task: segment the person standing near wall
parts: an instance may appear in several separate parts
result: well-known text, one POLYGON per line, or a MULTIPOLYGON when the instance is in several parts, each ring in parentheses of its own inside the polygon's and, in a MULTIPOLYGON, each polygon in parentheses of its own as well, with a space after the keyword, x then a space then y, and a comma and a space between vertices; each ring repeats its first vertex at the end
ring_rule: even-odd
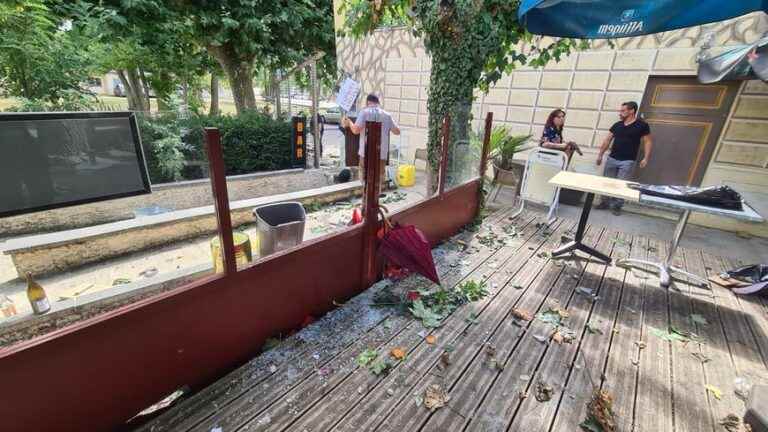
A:
MULTIPOLYGON (((596 163, 599 167, 601 165, 606 151, 611 150, 605 166, 604 176, 626 180, 630 178, 634 172, 641 142, 643 146, 643 159, 638 162, 641 169, 647 166, 652 151, 652 141, 650 127, 645 121, 637 116, 638 106, 636 102, 626 102, 621 105, 619 113, 620 120, 611 127, 608 136, 603 140, 596 163)), ((603 197, 601 202, 596 208, 601 209, 611 209, 614 215, 620 215, 624 200, 610 197, 603 197)))
POLYGON ((349 127, 353 134, 360 135, 362 132, 358 154, 360 159, 360 168, 361 178, 363 178, 364 168, 365 145, 366 141, 364 134, 365 128, 366 121, 375 121, 381 123, 380 168, 380 179, 383 192, 385 177, 385 170, 389 152, 389 136, 390 132, 396 135, 400 135, 400 130, 397 124, 395 123, 390 114, 381 108, 379 98, 373 94, 369 94, 366 99, 366 107, 359 112, 355 122, 353 123, 347 118, 345 118, 345 126, 349 127))

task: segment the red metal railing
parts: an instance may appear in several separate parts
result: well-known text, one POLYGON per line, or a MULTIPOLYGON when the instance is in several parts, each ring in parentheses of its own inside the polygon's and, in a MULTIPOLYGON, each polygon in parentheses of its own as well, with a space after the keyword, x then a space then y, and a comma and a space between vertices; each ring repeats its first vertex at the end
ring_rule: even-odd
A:
MULTIPOLYGON (((0 349, 0 387, 6 396, 0 407, 3 430, 46 431, 112 431, 139 411, 183 385, 197 389, 209 384, 258 353, 264 340, 279 332, 298 328, 306 316, 318 316, 334 308, 334 301, 343 301, 368 287, 377 278, 376 241, 380 164, 372 163, 365 168, 366 186, 364 204, 366 218, 363 224, 305 242, 293 249, 274 254, 243 270, 236 270, 223 161, 218 130, 207 129, 205 133, 226 273, 205 277, 192 283, 13 346, 0 349)), ((394 222, 417 225, 433 244, 447 238, 473 219, 478 208, 478 178, 448 191, 444 188, 448 138, 444 134, 439 190, 441 194, 391 215, 394 222)), ((380 125, 368 123, 366 160, 378 161, 380 148, 380 125)), ((488 146, 489 135, 486 130, 484 149, 488 146)), ((488 116, 486 128, 492 124, 488 116)))

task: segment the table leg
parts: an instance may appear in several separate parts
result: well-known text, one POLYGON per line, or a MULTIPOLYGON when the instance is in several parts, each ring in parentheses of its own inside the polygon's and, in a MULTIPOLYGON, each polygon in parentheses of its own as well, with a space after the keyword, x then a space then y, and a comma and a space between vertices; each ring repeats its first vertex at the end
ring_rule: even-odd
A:
POLYGON ((663 263, 634 259, 623 259, 618 261, 616 265, 629 266, 650 266, 656 268, 659 272, 661 286, 666 287, 670 285, 673 274, 683 275, 691 280, 707 286, 708 282, 706 279, 694 274, 685 271, 672 265, 673 259, 687 224, 691 211, 689 210, 684 210, 679 217, 669 251, 663 263))
POLYGON ((582 242, 587 223, 594 199, 594 193, 587 193, 574 240, 552 251, 552 256, 555 257, 568 253, 577 251, 581 251, 598 259, 607 263, 611 263, 611 258, 589 246, 583 244, 582 242))

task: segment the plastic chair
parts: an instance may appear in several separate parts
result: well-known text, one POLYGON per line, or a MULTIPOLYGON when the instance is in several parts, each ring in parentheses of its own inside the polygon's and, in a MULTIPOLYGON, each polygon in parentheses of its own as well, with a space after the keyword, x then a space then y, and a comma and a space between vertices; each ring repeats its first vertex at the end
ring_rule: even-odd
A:
POLYGON ((553 176, 567 168, 568 160, 567 156, 563 151, 542 148, 538 148, 529 153, 524 170, 520 193, 520 208, 510 217, 515 218, 523 212, 526 201, 549 206, 549 211, 547 215, 547 224, 551 224, 554 220, 559 200, 560 188, 550 184, 549 181, 553 176))

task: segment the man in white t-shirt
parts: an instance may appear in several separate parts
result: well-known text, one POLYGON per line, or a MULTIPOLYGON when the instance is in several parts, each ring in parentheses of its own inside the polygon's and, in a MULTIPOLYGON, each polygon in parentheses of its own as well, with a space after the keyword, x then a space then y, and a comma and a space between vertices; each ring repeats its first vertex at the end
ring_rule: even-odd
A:
POLYGON ((361 135, 359 150, 360 166, 361 178, 363 175, 366 137, 365 136, 365 125, 367 121, 375 121, 381 123, 380 167, 381 181, 382 188, 383 188, 385 177, 385 167, 389 151, 389 136, 390 132, 396 135, 400 135, 400 129, 394 121, 389 113, 380 108, 380 103, 378 97, 373 94, 369 94, 366 99, 366 108, 360 111, 354 123, 345 118, 345 125, 349 127, 353 134, 361 135))

